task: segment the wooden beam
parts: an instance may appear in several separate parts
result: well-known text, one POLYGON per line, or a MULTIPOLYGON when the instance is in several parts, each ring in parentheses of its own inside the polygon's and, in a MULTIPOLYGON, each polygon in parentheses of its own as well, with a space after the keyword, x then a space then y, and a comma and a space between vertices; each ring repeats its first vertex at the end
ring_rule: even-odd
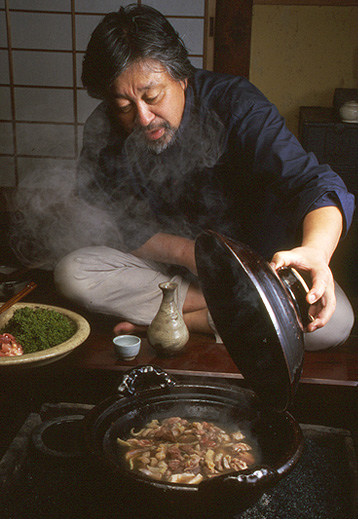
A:
POLYGON ((214 64, 214 60, 215 44, 214 40, 215 34, 215 27, 216 5, 216 0, 205 0, 205 17, 204 40, 204 57, 203 68, 207 70, 213 70, 214 64))
POLYGON ((216 7, 215 40, 214 67, 214 71, 249 77, 252 11, 252 0, 237 0, 234 2, 231 0, 217 0, 216 7))

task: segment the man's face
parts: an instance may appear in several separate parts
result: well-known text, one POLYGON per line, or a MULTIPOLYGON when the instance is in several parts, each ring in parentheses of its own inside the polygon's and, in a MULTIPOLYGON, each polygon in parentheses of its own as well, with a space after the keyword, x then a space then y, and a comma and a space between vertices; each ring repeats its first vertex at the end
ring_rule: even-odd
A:
POLYGON ((146 60, 133 63, 115 80, 110 91, 109 102, 112 113, 126 132, 130 133, 134 130, 139 131, 144 137, 148 148, 157 153, 161 152, 168 146, 180 124, 185 106, 185 94, 186 82, 174 80, 160 63, 154 60, 146 60))

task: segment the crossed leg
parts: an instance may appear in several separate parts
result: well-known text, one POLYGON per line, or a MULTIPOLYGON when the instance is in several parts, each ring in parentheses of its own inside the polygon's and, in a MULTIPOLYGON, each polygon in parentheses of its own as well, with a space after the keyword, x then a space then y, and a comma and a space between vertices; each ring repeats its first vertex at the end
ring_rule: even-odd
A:
MULTIPOLYGON (((183 306, 182 312, 184 320, 190 332, 194 333, 213 334, 213 332, 209 325, 207 315, 208 311, 204 297, 200 289, 193 284, 191 284, 188 289, 183 306)), ((121 321, 115 326, 113 330, 116 335, 126 334, 143 333, 147 330, 147 326, 141 325, 137 325, 129 321, 121 321)))
MULTIPOLYGON (((214 334, 208 322, 208 310, 200 288, 179 275, 172 276, 162 271, 164 266, 154 262, 146 261, 107 247, 88 247, 71 253, 61 260, 55 270, 54 277, 58 291, 64 296, 93 312, 116 316, 121 320, 114 328, 115 334, 144 332, 153 319, 161 303, 162 293, 158 286, 163 281, 173 281, 178 284, 177 303, 190 332, 214 334)), ((317 350, 332 347, 342 343, 347 339, 354 324, 354 314, 351 304, 341 288, 336 284, 337 307, 333 316, 326 326, 314 332, 305 334, 305 348, 311 350, 317 350)))
POLYGON ((173 281, 178 284, 177 297, 177 303, 190 332, 212 334, 213 332, 208 323, 206 302, 198 285, 185 279, 179 275, 170 275, 164 272, 163 265, 154 262, 142 260, 134 256, 106 247, 87 247, 70 253, 60 261, 56 267, 54 275, 57 289, 65 297, 94 312, 117 316, 121 319, 114 329, 114 334, 143 333, 151 322, 159 308, 162 298, 162 293, 158 286, 160 282, 173 281))

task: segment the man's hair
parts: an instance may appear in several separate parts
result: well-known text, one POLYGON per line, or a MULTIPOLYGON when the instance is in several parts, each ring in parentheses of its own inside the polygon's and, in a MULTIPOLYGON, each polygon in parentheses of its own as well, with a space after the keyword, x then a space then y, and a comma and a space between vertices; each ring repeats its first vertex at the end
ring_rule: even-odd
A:
POLYGON ((82 75, 82 82, 90 96, 101 99, 105 98, 113 82, 128 66, 137 61, 145 59, 152 59, 158 61, 167 71, 174 80, 180 81, 188 78, 194 74, 194 68, 188 58, 188 52, 181 38, 168 21, 160 12, 148 6, 132 4, 125 7, 121 7, 119 11, 107 14, 93 32, 87 48, 83 62, 82 75))

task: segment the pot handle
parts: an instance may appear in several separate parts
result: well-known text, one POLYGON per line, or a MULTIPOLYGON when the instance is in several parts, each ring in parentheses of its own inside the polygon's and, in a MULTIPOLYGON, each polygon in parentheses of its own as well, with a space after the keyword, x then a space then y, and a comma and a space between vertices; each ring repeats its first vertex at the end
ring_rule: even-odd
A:
POLYGON ((306 300, 306 296, 309 289, 305 281, 297 271, 297 270, 291 267, 282 267, 277 273, 280 279, 287 290, 296 309, 296 311, 301 319, 301 323, 304 329, 305 329, 312 319, 309 313, 310 306, 306 300))
POLYGON ((278 471, 268 466, 259 466, 255 470, 249 469, 234 473, 226 474, 202 481, 199 485, 199 490, 204 493, 217 492, 226 492, 230 493, 239 491, 245 493, 250 489, 254 489, 258 491, 265 491, 265 489, 271 487, 278 481, 279 477, 278 471))
POLYGON ((143 365, 132 369, 124 375, 121 383, 118 387, 118 392, 124 396, 127 394, 134 395, 139 387, 147 389, 153 386, 158 386, 164 389, 164 388, 173 387, 177 382, 169 376, 165 371, 158 367, 149 365, 143 365))

